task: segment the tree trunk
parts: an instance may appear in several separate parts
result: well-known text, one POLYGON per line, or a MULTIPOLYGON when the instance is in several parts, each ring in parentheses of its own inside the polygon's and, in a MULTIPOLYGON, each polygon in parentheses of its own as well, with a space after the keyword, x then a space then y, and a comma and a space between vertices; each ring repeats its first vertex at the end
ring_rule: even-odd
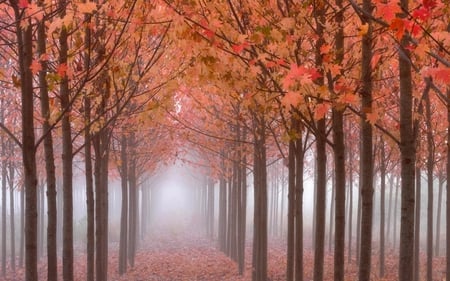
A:
POLYGON ((36 157, 34 123, 34 109, 33 76, 30 68, 33 57, 33 26, 30 19, 24 19, 25 15, 17 5, 17 3, 13 3, 13 7, 16 20, 16 34, 18 45, 18 52, 21 87, 21 94, 22 136, 22 156, 24 176, 25 196, 25 272, 25 280, 38 280, 37 261, 37 186, 36 157), (22 25, 23 21, 28 23, 26 26, 22 25))
MULTIPOLYGON (((450 280, 450 134, 447 134, 447 151, 446 174, 446 228, 446 280, 450 280)), ((449 132, 450 130, 450 103, 447 103, 447 126, 449 132)), ((447 88, 447 100, 450 100, 450 88, 447 88)))
POLYGON ((421 188, 421 172, 420 167, 416 167, 416 183, 415 191, 416 195, 415 208, 414 233, 414 271, 413 273, 414 281, 418 281, 421 280, 420 275, 420 243, 421 209, 421 200, 422 202, 421 196, 422 193, 421 188))
POLYGON ((106 128, 103 128, 101 131, 97 132, 93 138, 93 144, 95 155, 94 169, 95 173, 95 212, 96 230, 95 234, 96 238, 96 281, 107 281, 107 277, 108 237, 108 171, 109 145, 109 136, 106 128))
POLYGON ((391 242, 390 237, 390 230, 392 229, 391 224, 392 213, 393 189, 393 178, 395 178, 391 175, 389 179, 389 191, 388 208, 387 227, 386 236, 388 245, 392 245, 389 243, 391 242))
POLYGON ((343 119, 343 111, 334 108, 333 113, 333 139, 334 163, 335 167, 334 171, 335 175, 335 233, 334 242, 335 240, 334 258, 334 281, 344 281, 345 243, 345 194, 346 190, 345 167, 345 147, 344 142, 343 119))
POLYGON ((331 187, 330 206, 329 218, 328 223, 329 227, 328 232, 329 230, 328 241, 328 251, 332 253, 333 243, 333 237, 334 225, 335 217, 334 213, 335 207, 335 178, 334 171, 332 172, 331 181, 331 187))
MULTIPOLYGON (((70 113, 71 115, 69 84, 67 74, 64 73, 61 79, 60 90, 61 108, 61 112, 64 112, 61 122, 62 134, 62 168, 63 190, 63 252, 62 256, 63 264, 63 279, 66 281, 72 281, 74 276, 73 267, 73 183, 73 156, 70 113)), ((68 57, 68 34, 66 28, 62 27, 60 34, 59 43, 60 43, 59 58, 59 65, 67 65, 68 57)), ((59 0, 59 3, 61 18, 65 16, 66 0, 59 0)))
POLYGON ((396 249, 396 244, 398 236, 397 232, 398 212, 397 214, 398 206, 398 194, 400 186, 399 185, 399 177, 396 178, 395 191, 394 210, 394 220, 393 229, 394 227, 393 234, 393 248, 396 249))
MULTIPOLYGON (((371 272, 372 232, 373 208, 373 195, 374 191, 373 186, 373 135, 372 126, 367 119, 367 113, 372 112, 372 70, 371 65, 373 41, 372 38, 372 23, 369 21, 364 23, 369 25, 367 33, 362 37, 362 58, 361 79, 362 83, 361 94, 361 107, 363 111, 363 118, 361 121, 361 146, 360 159, 361 167, 360 171, 361 181, 361 229, 359 263, 359 281, 369 281, 371 272)), ((372 4, 371 0, 363 0, 363 8, 366 13, 372 13, 372 4)))
POLYGON ((85 129, 85 168, 86 190, 87 218, 87 264, 87 281, 94 281, 95 277, 95 231, 95 212, 94 189, 93 177, 92 156, 91 123, 91 102, 90 98, 86 95, 84 99, 85 105, 85 118, 87 125, 85 129))
MULTIPOLYGON (((325 115, 322 119, 317 121, 316 144, 316 149, 317 157, 316 161, 317 169, 315 219, 314 268, 313 279, 316 281, 323 281, 324 265, 325 232, 326 192, 326 183, 327 179, 326 166, 327 159, 326 154, 326 119, 325 115)), ((323 63, 323 58, 320 50, 325 43, 324 36, 325 8, 325 1, 316 1, 314 4, 315 31, 318 38, 315 45, 315 65, 320 68, 323 63)), ((322 76, 315 81, 320 86, 324 86, 324 80, 322 76)))
POLYGON ((120 168, 122 197, 121 212, 120 236, 119 257, 119 274, 122 275, 127 272, 127 256, 128 226, 128 179, 128 158, 127 137, 123 134, 121 142, 121 163, 120 168))
POLYGON ((288 207, 287 230, 287 266, 286 281, 293 281, 294 279, 295 267, 294 269, 295 253, 295 211, 296 207, 295 200, 295 182, 296 177, 295 172, 296 172, 295 153, 295 139, 289 139, 288 164, 288 207))
POLYGON ((435 251, 435 256, 438 257, 440 256, 440 239, 441 235, 440 231, 441 227, 441 222, 442 202, 442 195, 443 191, 444 179, 441 175, 439 178, 439 185, 438 200, 437 205, 438 203, 437 209, 436 228, 436 232, 435 251))
POLYGON ((433 185, 435 157, 434 155, 435 151, 434 142, 432 122, 432 118, 431 107, 430 101, 429 92, 431 88, 431 79, 426 77, 426 87, 424 90, 424 99, 425 103, 426 123, 427 147, 428 154, 427 161, 427 195, 428 193, 427 219, 427 281, 433 281, 433 272, 432 274, 433 266, 433 211, 434 207, 433 200, 433 185))
POLYGON ((254 138, 254 218, 253 259, 252 276, 252 281, 267 281, 267 181, 266 158, 266 147, 265 128, 266 124, 263 116, 256 116, 255 113, 254 118, 255 125, 254 138))
MULTIPOLYGON (((345 168, 346 164, 345 157, 344 126, 344 111, 338 103, 333 109, 332 115, 333 125, 333 145, 334 163, 335 167, 334 171, 335 175, 335 231, 334 268, 334 281, 343 281, 345 272, 344 268, 345 258, 345 216, 346 212, 345 208, 346 202, 345 198, 346 188, 346 173, 345 168)), ((336 0, 335 2, 338 9, 335 20, 338 27, 335 36, 335 40, 336 62, 341 65, 344 58, 344 30, 343 25, 344 17, 343 0, 336 0)))
POLYGON ((380 166, 380 174, 381 180, 380 193, 380 242, 379 265, 379 274, 380 278, 384 278, 385 272, 385 200, 386 178, 386 163, 385 148, 385 144, 382 136, 381 138, 380 145, 381 145, 380 166))
POLYGON ((348 224, 348 263, 351 263, 352 251, 352 235, 353 215, 353 162, 352 153, 348 150, 348 158, 349 166, 348 164, 349 170, 349 191, 350 189, 349 196, 349 205, 348 224))
MULTIPOLYGON (((415 198, 414 187, 416 154, 416 147, 413 124, 413 105, 412 84, 410 55, 408 49, 410 43, 406 35, 402 39, 399 48, 400 95, 400 141, 401 163, 401 215, 400 238, 399 271, 399 281, 410 281, 413 277, 413 258, 414 254, 412 245, 414 245, 414 206, 415 198)), ((408 12, 408 0, 400 0, 401 9, 408 12)))
MULTIPOLYGON (((16 261, 15 238, 16 237, 15 230, 15 221, 14 190, 14 186, 15 172, 13 162, 10 160, 8 164, 9 168, 9 174, 8 181, 9 179, 10 197, 10 248, 11 264, 11 268, 14 273, 16 269, 16 261)), ((11 142, 10 144, 10 151, 13 151, 14 148, 11 142)))
MULTIPOLYGON (((42 69, 39 73, 39 85, 41 109, 41 113, 44 119, 42 126, 44 137, 44 148, 47 188, 47 204, 48 208, 47 215, 48 219, 47 234, 47 272, 49 281, 57 281, 57 215, 56 196, 56 181, 54 157, 53 144, 53 138, 51 130, 51 125, 49 121, 50 115, 50 110, 47 77, 47 62, 42 60, 41 65, 42 69)), ((45 21, 43 20, 38 26, 38 54, 42 55, 46 53, 46 39, 45 21)))
MULTIPOLYGON (((6 246, 7 238, 6 236, 7 232, 6 228, 7 222, 6 216, 7 206, 6 193, 7 195, 7 172, 8 172, 7 168, 6 141, 4 136, 2 134, 1 141, 1 157, 2 155, 1 167, 2 187, 1 185, 2 191, 2 239, 1 248, 2 255, 1 257, 2 275, 6 277, 6 267, 7 251, 6 246)), ((3 116, 1 117, 2 124, 3 122, 3 116)), ((3 115, 3 108, 2 109, 2 115, 3 115)), ((3 103, 2 106, 3 107, 3 103)))
POLYGON ((219 248, 222 252, 226 253, 227 221, 227 185, 225 177, 225 164, 222 158, 221 169, 223 174, 220 178, 219 183, 219 211, 218 232, 219 248))
POLYGON ((304 156, 302 134, 302 129, 299 124, 297 126, 298 134, 295 145, 296 176, 295 199, 296 203, 295 217, 295 248, 296 246, 295 255, 295 281, 303 281, 303 184, 304 180, 303 176, 304 170, 304 156))
POLYGON ((130 150, 129 157, 130 155, 129 164, 129 170, 128 174, 129 180, 129 233, 128 242, 128 260, 131 267, 134 267, 136 250, 137 244, 137 227, 138 219, 137 221, 138 205, 138 197, 136 167, 137 163, 136 162, 135 150, 134 149, 136 140, 133 133, 131 133, 129 141, 130 150))

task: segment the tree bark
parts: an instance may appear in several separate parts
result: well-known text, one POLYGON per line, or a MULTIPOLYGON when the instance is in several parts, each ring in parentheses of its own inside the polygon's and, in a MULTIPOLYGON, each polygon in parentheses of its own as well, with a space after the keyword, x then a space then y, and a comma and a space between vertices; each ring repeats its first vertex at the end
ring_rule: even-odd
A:
POLYGON ((128 152, 127 137, 123 134, 121 142, 121 163, 120 168, 122 197, 121 212, 120 236, 119 255, 119 274, 122 275, 127 272, 127 258, 128 224, 128 186, 128 152))
MULTIPOLYGON (((44 137, 44 146, 45 164, 47 187, 47 215, 48 219, 47 234, 47 275, 49 281, 56 281, 58 272, 57 271, 57 217, 56 194, 56 181, 54 155, 53 144, 53 138, 51 130, 50 117, 50 104, 48 92, 47 73, 47 62, 42 60, 41 65, 42 69, 39 73, 39 83, 41 110, 41 113, 44 119, 42 126, 44 137)), ((45 22, 43 19, 38 26, 38 54, 42 55, 46 53, 46 38, 45 22)))
POLYGON ((384 279, 385 271, 385 200, 386 178, 386 163, 385 148, 385 144, 383 139, 381 136, 380 147, 381 145, 380 166, 380 175, 381 179, 380 194, 380 242, 379 265, 379 276, 384 279))
MULTIPOLYGON (((372 112, 372 72, 371 65, 373 41, 372 36, 372 25, 370 20, 363 19, 364 23, 369 25, 368 30, 362 39, 362 59, 361 80, 362 84, 361 93, 361 107, 363 111, 363 118, 361 121, 361 151, 360 159, 361 167, 360 171, 361 181, 361 228, 359 264, 359 281, 369 281, 371 272, 372 238, 373 202, 373 135, 372 126, 367 119, 367 113, 372 112)), ((365 12, 370 14, 372 10, 372 4, 371 0, 363 0, 363 8, 365 12)))
MULTIPOLYGON (((61 78, 60 88, 61 110, 64 114, 61 120, 62 136, 62 162, 63 196, 63 252, 62 256, 63 262, 63 279, 66 281, 70 281, 74 279, 73 264, 73 166, 73 156, 71 128, 70 113, 71 115, 70 102, 70 94, 68 77, 65 72, 61 78)), ((59 65, 67 65, 68 57, 68 33, 66 27, 62 27, 59 40, 60 45, 59 56, 59 65)), ((66 0, 59 0, 60 14, 62 19, 65 16, 66 0)))
MULTIPOLYGON (((10 248, 11 264, 11 268, 14 273, 16 269, 16 263, 15 236, 16 238, 15 229, 15 219, 14 188, 15 172, 15 168, 13 162, 10 160, 8 164, 9 170, 9 177, 8 175, 10 194, 10 248)), ((10 151, 13 151, 14 147, 10 141, 10 151)))
POLYGON ((288 207, 287 230, 287 266, 286 281, 293 281, 294 279, 295 267, 294 269, 295 253, 295 211, 296 207, 295 200, 295 182, 296 177, 295 172, 296 172, 295 153, 295 139, 290 138, 289 142, 288 159, 288 207))
POLYGON ((441 226, 441 222, 442 202, 442 197, 444 181, 444 179, 440 174, 439 179, 439 187, 438 198, 437 205, 438 203, 437 209, 436 228, 436 232, 435 251, 435 256, 438 257, 440 256, 440 250, 441 226))
POLYGON ((33 57, 33 26, 30 19, 24 20, 25 16, 15 1, 11 1, 16 20, 16 34, 18 45, 19 68, 21 81, 21 94, 22 136, 22 157, 24 172, 25 200, 25 223, 24 227, 25 231, 25 280, 38 280, 37 261, 37 183, 36 160, 35 138, 34 125, 33 76, 30 68, 33 57), (29 23, 25 26, 21 25, 23 20, 29 23))
POLYGON ((257 116, 254 112, 254 130, 254 198, 254 228, 253 251, 252 281, 267 281, 267 181, 266 158, 266 146, 265 127, 266 125, 264 116, 257 116))
MULTIPOLYGON (((409 41, 406 35, 402 38, 399 48, 400 96, 400 142, 401 164, 401 215, 400 238, 399 271, 399 281, 410 281, 413 277, 413 258, 414 254, 412 245, 414 245, 414 206, 415 198, 414 187, 416 154, 416 147, 413 124, 413 104, 412 83, 410 54, 408 50, 409 41)), ((400 0, 401 9, 408 12, 408 0, 400 0)))
MULTIPOLYGON (((316 149, 317 157, 316 162, 317 168, 315 213, 314 258, 314 268, 313 279, 316 281, 323 281, 325 240, 326 192, 326 179, 327 181, 326 164, 327 160, 326 153, 326 116, 316 122, 317 130, 315 137, 316 137, 316 149)), ((314 8, 315 30, 318 38, 315 45, 315 64, 319 69, 323 63, 323 59, 321 51, 321 47, 325 44, 324 36, 325 8, 325 1, 314 1, 314 8)), ((316 79, 317 85, 322 86, 324 85, 324 81, 323 77, 316 79)))
POLYGON ((296 176, 295 197, 296 204, 295 217, 295 248, 296 246, 295 255, 295 281, 303 281, 303 183, 304 179, 303 175, 304 171, 304 157, 303 144, 302 129, 299 123, 297 126, 298 133, 295 145, 296 176))
POLYGON ((433 201, 433 185, 435 158, 434 154, 435 150, 433 133, 432 120, 431 106, 429 92, 431 88, 431 78, 425 78, 426 86, 424 92, 425 109, 426 117, 425 116, 426 123, 426 128, 427 150, 428 154, 427 159, 427 195, 428 193, 427 219, 427 281, 433 281, 433 213, 434 206, 433 201))

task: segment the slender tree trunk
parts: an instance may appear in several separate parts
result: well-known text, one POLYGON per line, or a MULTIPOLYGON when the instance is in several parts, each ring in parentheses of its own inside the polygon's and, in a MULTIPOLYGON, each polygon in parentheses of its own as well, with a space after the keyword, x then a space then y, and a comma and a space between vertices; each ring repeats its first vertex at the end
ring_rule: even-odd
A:
POLYGON ((349 166, 348 164, 349 170, 349 191, 350 189, 349 196, 349 205, 348 224, 348 263, 351 263, 352 251, 352 235, 353 215, 353 164, 352 153, 348 152, 348 158, 349 166))
POLYGON ((128 155, 127 137, 123 134, 121 142, 121 164, 120 168, 121 180, 122 201, 121 208, 121 220, 120 233, 119 266, 119 274, 121 275, 127 272, 127 256, 128 226, 128 164, 128 155))
POLYGON ((443 191, 444 179, 441 175, 439 178, 439 185, 438 200, 437 204, 438 204, 437 210, 436 227, 436 232, 435 251, 435 256, 438 257, 440 256, 440 239, 441 235, 440 230, 441 226, 441 222, 442 202, 442 195, 443 191))
POLYGON ((265 128, 266 124, 263 116, 256 116, 255 113, 254 119, 255 123, 254 142, 254 197, 255 201, 254 208, 254 228, 253 251, 252 281, 267 281, 267 182, 266 159, 266 147, 265 128))
POLYGON ((390 246, 391 245, 390 242, 391 242, 390 237, 390 230, 392 229, 391 224, 392 213, 393 189, 393 176, 391 175, 389 179, 389 191, 388 208, 387 227, 386 236, 388 245, 390 246))
MULTIPOLYGON (((47 78, 47 62, 42 60, 41 65, 42 69, 39 73, 39 77, 41 112, 44 119, 42 127, 43 131, 46 135, 44 139, 44 147, 47 188, 47 204, 48 208, 47 215, 48 219, 47 234, 47 272, 49 281, 57 281, 57 215, 56 196, 56 181, 54 157, 53 144, 53 138, 51 130, 51 125, 49 121, 50 115, 50 109, 47 78)), ((38 24, 38 52, 40 56, 46 53, 46 37, 45 22, 44 20, 38 24)))
POLYGON ((380 200, 380 243, 379 264, 379 276, 384 279, 385 271, 385 200, 386 178, 386 163, 385 148, 385 144, 383 139, 381 136, 380 146, 381 144, 380 167, 380 174, 381 180, 380 193, 381 191, 380 200))
POLYGON ((421 175, 420 168, 416 167, 416 203, 414 217, 414 281, 420 281, 420 215, 421 211, 422 191, 421 175))
MULTIPOLYGON (((316 149, 317 157, 316 161, 317 169, 316 195, 315 218, 314 268, 313 279, 316 281, 323 281, 324 265, 325 231, 326 193, 326 180, 327 176, 326 169, 326 164, 327 160, 326 153, 326 119, 325 115, 322 119, 317 121, 316 144, 316 149)), ((320 50, 325 43, 324 36, 325 8, 326 5, 324 1, 314 1, 314 8, 315 30, 318 38, 315 45, 315 63, 318 67, 322 66, 323 60, 322 54, 320 50)), ((322 76, 316 80, 318 86, 324 85, 324 80, 322 76)))
MULTIPOLYGON (((241 154, 239 157, 243 159, 239 166, 241 177, 241 184, 239 208, 238 229, 238 260, 239 274, 243 276, 245 269, 245 250, 246 228, 246 219, 247 197, 247 185, 246 174, 245 157, 243 158, 241 154)), ((244 140, 245 138, 245 131, 244 133, 244 140)))
POLYGON ((295 154, 295 139, 289 140, 288 161, 288 207, 287 230, 287 266, 286 281, 294 281, 294 274, 295 270, 294 266, 295 258, 295 211, 296 207, 295 196, 296 171, 295 154))
MULTIPOLYGON (((410 54, 408 50, 409 41, 406 35, 402 39, 399 48, 400 95, 400 141, 401 163, 401 216, 400 239, 399 270, 399 281, 410 281, 413 277, 413 254, 414 236, 414 206, 415 198, 414 187, 416 154, 416 147, 413 124, 413 106, 412 83, 410 54)), ((408 11, 408 0, 400 0, 402 10, 408 11)))
POLYGON ((22 136, 22 156, 24 176, 25 198, 25 221, 24 225, 25 233, 25 280, 38 280, 37 259, 37 180, 34 118, 33 114, 34 110, 33 75, 30 68, 33 57, 33 26, 30 19, 24 19, 25 13, 20 9, 15 1, 11 1, 16 20, 16 33, 18 48, 19 67, 21 84, 21 94, 22 136), (27 25, 23 25, 25 21, 27 25))
MULTIPOLYGON (((334 268, 334 281, 343 281, 345 272, 344 268, 345 258, 345 216, 346 212, 345 208, 346 202, 345 198, 346 186, 346 176, 345 165, 346 167, 345 154, 344 127, 344 109, 334 107, 332 112, 333 124, 333 145, 334 163, 335 167, 334 171, 335 175, 335 231, 334 268)), ((343 0, 336 0, 335 2, 338 9, 335 20, 338 27, 335 37, 336 62, 342 64, 344 57, 344 30, 343 25, 344 17, 343 0)))
POLYGON ((334 281, 344 281, 345 243, 345 194, 346 190, 345 167, 345 148, 344 141, 343 118, 343 111, 334 109, 333 112, 333 144, 334 158, 335 188, 335 235, 334 239, 335 243, 334 254, 334 281))
MULTIPOLYGON (((331 190, 330 207, 329 224, 328 222, 329 227, 328 231, 329 231, 328 239, 329 239, 328 247, 328 251, 331 252, 332 251, 333 243, 333 236, 335 216, 334 214, 335 206, 335 175, 331 175, 331 190)), ((334 173, 333 171, 332 174, 334 173)))
MULTIPOLYGON (((362 82, 361 97, 361 107, 363 110, 363 118, 361 121, 361 154, 360 158, 361 166, 360 174, 361 178, 361 230, 359 264, 359 281, 369 281, 371 272, 372 232, 373 208, 373 137, 372 126, 367 119, 367 113, 371 112, 372 108, 372 70, 371 65, 373 41, 372 38, 372 25, 370 21, 363 23, 369 25, 368 30, 362 39, 362 61, 361 78, 362 82)), ((366 13, 372 13, 372 4, 371 0, 363 0, 363 8, 366 13)))
POLYGON ((19 267, 23 269, 24 263, 25 243, 25 191, 23 185, 20 191, 20 234, 19 263, 19 267))
POLYGON ((93 175, 92 158, 92 154, 91 125, 90 127, 91 119, 91 102, 90 97, 86 95, 84 99, 85 105, 85 118, 87 125, 85 129, 85 168, 86 190, 87 218, 87 277, 86 281, 94 281, 95 277, 95 209, 94 190, 93 175))
POLYGON ((131 133, 129 141, 130 150, 129 157, 130 155, 129 164, 129 170, 128 174, 129 180, 129 220, 128 253, 128 260, 131 267, 134 267, 137 244, 137 240, 138 206, 138 192, 136 168, 136 159, 135 152, 134 148, 136 144, 134 133, 131 133))
MULTIPOLYGON (((11 268, 14 273, 16 269, 16 260, 15 239, 16 235, 15 234, 15 211, 14 188, 15 172, 13 162, 10 160, 8 164, 9 168, 9 175, 8 180, 9 178, 10 198, 10 248, 11 264, 11 268)), ((9 145, 12 152, 14 148, 12 144, 9 145)))
MULTIPOLYGON (((2 255, 1 259, 2 269, 2 275, 6 277, 6 267, 7 251, 6 246, 7 238, 6 236, 7 232, 6 228, 7 222, 6 214, 7 208, 7 202, 6 198, 7 190, 7 172, 8 172, 7 168, 6 141, 4 136, 2 134, 1 141, 1 153, 2 159, 1 164, 2 190, 2 243, 1 248, 2 255)), ((3 108, 2 107, 1 117, 3 123, 3 108)))
MULTIPOLYGON (((70 103, 69 81, 66 73, 65 72, 61 78, 60 90, 61 110, 64 114, 61 121, 62 135, 62 162, 63 196, 63 252, 62 256, 63 262, 63 279, 66 281, 72 281, 74 276, 73 267, 73 166, 73 156, 70 114, 71 114, 70 103)), ((59 44, 60 42, 59 59, 59 65, 67 65, 68 57, 68 33, 65 27, 63 27, 60 33, 59 44)), ((66 0, 59 0, 60 13, 62 18, 66 15, 66 0)))
MULTIPOLYGON (((446 228, 446 280, 450 280, 450 134, 447 134, 447 151, 446 174, 446 228)), ((449 132, 450 130, 450 103, 447 103, 447 126, 449 132)), ((450 100, 450 88, 447 88, 447 99, 450 100)))
POLYGON ((224 174, 220 177, 219 184, 219 213, 218 232, 219 248, 222 252, 226 253, 226 243, 227 221, 227 189, 225 175, 225 164, 222 158, 221 169, 224 174))
POLYGON ((304 179, 303 175, 304 171, 304 156, 302 134, 302 129, 298 123, 297 126, 298 134, 295 145, 296 177, 296 190, 295 199, 296 203, 295 224, 295 248, 296 246, 295 255, 295 281, 303 281, 303 183, 304 179))
POLYGON ((395 191, 394 216, 394 222, 393 229, 394 227, 393 234, 393 248, 396 249, 397 244, 396 244, 398 236, 397 231, 398 213, 397 214, 398 206, 398 195, 400 187, 399 184, 399 177, 396 178, 395 191))
POLYGON ((425 78, 426 86, 424 90, 425 111, 426 115, 425 121, 426 123, 427 147, 428 154, 427 161, 427 195, 428 193, 427 219, 427 281, 433 281, 433 272, 432 274, 433 266, 433 211, 434 207, 433 200, 433 185, 435 157, 434 155, 435 151, 433 132, 431 106, 430 101, 429 92, 431 88, 431 78, 425 78))

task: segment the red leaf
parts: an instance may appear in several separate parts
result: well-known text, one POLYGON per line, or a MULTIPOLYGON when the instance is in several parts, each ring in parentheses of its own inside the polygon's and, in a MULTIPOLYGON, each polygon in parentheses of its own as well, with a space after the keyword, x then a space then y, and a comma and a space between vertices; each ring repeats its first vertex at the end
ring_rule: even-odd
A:
POLYGON ((414 11, 412 14, 413 17, 419 20, 425 21, 429 19, 431 15, 430 10, 426 8, 425 9, 425 6, 414 11))
POLYGON ((24 9, 28 7, 29 5, 29 4, 28 0, 19 0, 18 5, 19 8, 24 9))

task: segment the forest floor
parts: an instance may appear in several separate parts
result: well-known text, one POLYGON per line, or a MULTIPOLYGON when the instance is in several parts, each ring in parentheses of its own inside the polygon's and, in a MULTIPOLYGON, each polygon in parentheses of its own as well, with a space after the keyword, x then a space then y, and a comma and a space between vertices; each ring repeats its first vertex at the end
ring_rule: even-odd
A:
MULTIPOLYGON (((120 277, 117 271, 118 265, 118 245, 111 245, 109 263, 109 275, 108 280, 115 281, 243 281, 251 280, 251 247, 247 246, 246 259, 246 270, 244 276, 239 276, 237 266, 233 261, 217 249, 217 245, 201 235, 186 230, 182 232, 166 230, 152 233, 140 243, 133 268, 129 268, 127 273, 120 277)), ((285 281, 286 255, 285 244, 281 241, 272 239, 269 244, 268 263, 268 275, 270 281, 285 281)), ((385 278, 378 278, 378 259, 375 254, 373 258, 372 281, 392 281, 397 280, 397 268, 398 258, 389 252, 386 257, 386 273, 385 278)), ((85 255, 77 254, 75 260, 75 280, 85 280, 86 276, 85 255)), ((305 281, 312 280, 313 270, 313 252, 305 248, 304 255, 304 263, 305 281)), ((325 281, 333 280, 333 257, 331 253, 325 253, 324 273, 325 281)), ((445 269, 445 261, 443 257, 434 259, 434 280, 443 280, 445 269)), ((346 280, 350 281, 357 280, 357 266, 353 256, 352 262, 348 264, 346 259, 346 280)), ((0 280, 11 281, 24 281, 24 273, 22 268, 13 273, 9 270, 6 276, 0 276, 0 280)), ((40 280, 46 280, 46 268, 45 257, 39 265, 40 280)), ((424 278, 425 272, 424 264, 426 257, 422 257, 421 273, 424 278)), ((60 276, 62 270, 60 266, 59 270, 60 276)))

